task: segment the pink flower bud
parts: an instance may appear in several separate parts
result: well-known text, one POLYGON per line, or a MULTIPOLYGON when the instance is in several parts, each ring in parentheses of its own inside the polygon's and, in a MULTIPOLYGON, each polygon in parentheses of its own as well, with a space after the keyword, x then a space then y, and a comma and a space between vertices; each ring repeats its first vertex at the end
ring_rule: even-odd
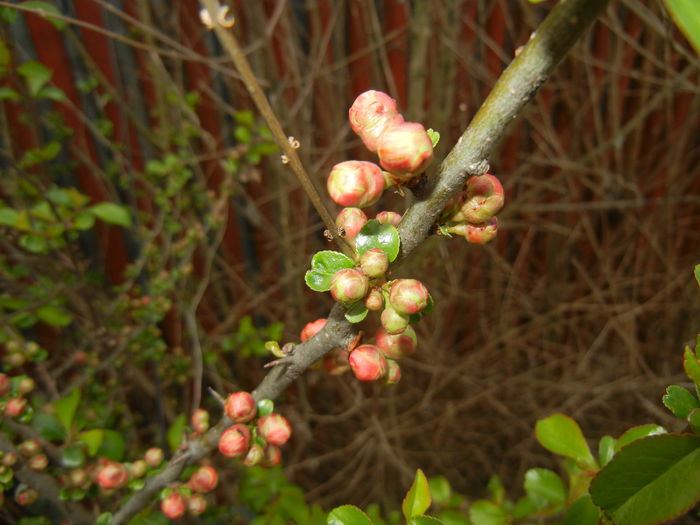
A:
POLYGON ((388 257, 384 251, 378 248, 372 248, 363 254, 360 259, 361 270, 370 278, 375 278, 382 277, 387 272, 389 265, 388 257))
POLYGON ((401 314, 388 304, 381 314, 380 318, 381 324, 388 334, 398 334, 404 331, 407 327, 409 323, 409 319, 407 315, 401 314))
POLYGON ((359 95, 355 100, 349 111, 349 120, 351 128, 360 137, 367 148, 374 153, 377 149, 377 142, 382 133, 389 127, 398 123, 403 122, 403 118, 398 112, 396 101, 388 95, 380 91, 370 90, 359 95))
POLYGON ((227 398, 224 405, 224 411, 231 420, 237 423, 245 423, 253 419, 257 412, 257 406, 255 401, 251 394, 247 392, 242 391, 240 392, 232 393, 227 398))
POLYGON ((32 457, 28 460, 28 464, 29 468, 35 471, 43 471, 48 465, 48 458, 45 454, 41 453, 36 455, 32 457))
POLYGON ((16 453, 12 452, 8 452, 3 455, 1 463, 5 466, 11 466, 15 465, 18 459, 18 455, 16 453))
POLYGON ((13 398, 8 400, 5 409, 5 413, 7 416, 15 418, 21 416, 24 412, 26 408, 27 404, 27 400, 24 398, 13 398))
POLYGON ((360 208, 352 207, 348 207, 342 209, 338 214, 335 221, 336 226, 343 229, 345 233, 345 239, 351 242, 355 239, 357 235, 368 219, 365 213, 360 208))
POLYGON ((107 461, 99 470, 97 476, 97 482, 102 488, 111 489, 121 488, 127 484, 129 478, 127 469, 125 465, 112 461, 107 461))
POLYGON ((451 226, 445 229, 447 232, 457 235, 464 236, 467 242, 478 244, 484 244, 490 241, 496 237, 498 229, 498 221, 497 217, 493 217, 486 222, 478 224, 462 223, 451 226))
POLYGON ((316 320, 308 323, 307 323, 300 333, 300 341, 304 342, 312 337, 317 333, 326 325, 327 319, 325 318, 320 318, 316 320))
POLYGON ((382 211, 376 215, 376 219, 379 223, 383 224, 388 223, 395 227, 398 225, 402 218, 402 215, 392 211, 382 211))
POLYGON ((71 470, 68 477, 68 481, 71 487, 80 487, 90 481, 87 473, 85 469, 77 469, 71 470))
POLYGON ((196 516, 200 515, 206 511, 207 506, 207 502, 205 497, 201 494, 192 494, 187 500, 187 506, 188 510, 191 514, 196 516))
POLYGON ((467 183, 466 188, 464 201, 459 210, 450 220, 455 221, 466 221, 473 224, 477 224, 486 222, 497 213, 501 210, 504 204, 504 190, 499 180, 495 176, 488 174, 471 177, 467 183))
POLYGON ((416 351, 417 339, 413 326, 408 325, 403 332, 394 335, 390 334, 383 328, 379 328, 375 335, 375 343, 383 352, 388 357, 395 360, 414 353, 416 351))
POLYGON ((35 381, 32 378, 26 377, 20 380, 17 387, 18 392, 22 394, 29 394, 35 389, 36 385, 35 381))
POLYGON ((184 515, 186 510, 186 503, 184 497, 178 492, 174 491, 167 495, 161 502, 161 510, 166 517, 173 520, 178 519, 184 515))
POLYGON ((324 369, 331 375, 341 375, 349 369, 348 352, 344 349, 337 348, 339 349, 334 349, 324 356, 323 363, 324 369))
POLYGON ((333 167, 327 181, 327 189, 333 201, 342 206, 351 206, 362 208, 374 204, 379 198, 384 188, 384 179, 381 169, 377 165, 370 162, 353 160, 339 163, 333 167))
POLYGON ((350 366, 356 378, 361 381, 373 381, 385 376, 387 369, 387 363, 380 349, 373 345, 365 344, 357 347, 350 353, 349 358, 350 366))
POLYGON ((193 428, 197 434, 201 434, 205 432, 209 427, 209 413, 205 410, 200 408, 194 411, 191 417, 191 424, 193 428))
POLYGON ((390 290, 389 296, 389 300, 396 311, 402 314, 409 315, 417 313, 423 310, 428 305, 429 293, 425 286, 419 281, 415 279, 400 279, 395 281, 390 290))
POLYGON ((218 446, 220 452, 227 457, 236 458, 246 453, 249 447, 250 437, 250 431, 247 426, 241 424, 237 424, 224 430, 219 439, 218 446))
POLYGON ((381 166, 392 174, 394 181, 398 183, 407 181, 424 170, 433 158, 433 148, 431 140, 421 123, 405 122, 386 129, 379 139, 377 151, 381 166))
POLYGON ((35 439, 30 440, 25 440, 19 444, 18 449, 20 452, 22 454, 29 457, 39 453, 41 450, 41 443, 35 439))
POLYGON ((373 288, 366 297, 365 302, 365 307, 369 310, 373 311, 377 311, 383 308, 384 304, 384 300, 383 295, 378 288, 373 288))
POLYGON ((164 458, 164 453, 162 449, 157 447, 152 447, 147 450, 144 455, 144 459, 147 464, 153 468, 158 467, 162 462, 164 458))
POLYGON ((264 458, 265 453, 263 447, 257 443, 253 443, 250 448, 243 461, 243 463, 246 467, 250 467, 255 466, 261 463, 264 458))
POLYGON ((263 468, 270 468, 275 466, 281 462, 282 456, 281 451, 277 446, 267 445, 264 450, 264 456, 260 464, 263 468))
POLYGON ((286 418, 278 414, 269 414, 260 418, 257 424, 258 434, 264 438, 267 443, 274 446, 281 446, 285 444, 291 435, 292 429, 286 418))
POLYGON ((15 494, 15 500, 19 506, 28 506, 34 503, 38 498, 38 492, 34 489, 25 485, 19 485, 15 494))
POLYGON ((401 370, 399 365, 396 361, 391 359, 387 359, 387 372, 384 381, 384 385, 391 385, 395 384, 399 382, 401 378, 401 370))
POLYGON ((191 476, 188 481, 189 486, 196 492, 205 493, 212 491, 216 488, 218 481, 218 475, 215 469, 208 464, 197 469, 191 476))
POLYGON ((345 304, 349 304, 361 299, 367 294, 369 287, 369 281, 368 277, 358 270, 351 268, 338 271, 332 279, 330 286, 330 290, 334 300, 345 304))
POLYGON ((0 373, 0 397, 4 396, 9 392, 11 385, 11 381, 9 376, 3 373, 0 373))
POLYGON ((133 462, 129 467, 129 474, 131 478, 140 478, 144 476, 148 470, 148 466, 145 460, 141 459, 133 462))

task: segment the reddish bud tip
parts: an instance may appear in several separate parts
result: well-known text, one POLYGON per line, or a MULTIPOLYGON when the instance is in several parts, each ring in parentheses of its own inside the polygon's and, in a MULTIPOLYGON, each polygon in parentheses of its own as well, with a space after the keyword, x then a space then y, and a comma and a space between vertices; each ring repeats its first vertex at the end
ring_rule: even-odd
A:
POLYGON ((382 211, 375 216, 376 220, 382 224, 386 224, 386 223, 390 224, 395 227, 397 227, 402 218, 402 215, 392 211, 382 211))
POLYGON ((209 427, 209 413, 205 410, 200 408, 194 411, 191 417, 191 424, 194 430, 197 434, 201 434, 207 431, 209 427))
POLYGON ((184 515, 186 510, 186 503, 184 497, 178 492, 170 492, 161 502, 161 510, 166 517, 173 520, 178 519, 184 515))
POLYGON ((399 183, 407 181, 424 170, 433 158, 433 148, 431 140, 421 123, 405 122, 386 129, 379 139, 377 153, 382 167, 391 173, 395 182, 399 183))
POLYGON ((365 305, 367 309, 373 311, 377 311, 383 308, 384 302, 383 295, 379 289, 375 288, 370 291, 365 300, 365 305))
POLYGON ((126 485, 129 479, 127 467, 119 462, 107 461, 99 470, 97 476, 97 482, 103 489, 115 489, 120 488, 126 485))
POLYGON ((323 363, 324 368, 330 375, 340 375, 344 373, 349 369, 348 354, 346 350, 340 348, 332 350, 324 356, 323 363))
POLYGON ((396 361, 391 359, 387 359, 387 372, 384 381, 384 385, 390 385, 395 384, 399 382, 401 378, 401 370, 399 365, 396 361))
POLYGON ((379 248, 372 248, 363 254, 360 259, 361 270, 370 278, 375 278, 382 277, 387 271, 389 267, 389 262, 387 254, 379 248))
POLYGON ((351 128, 360 137, 367 148, 374 153, 377 149, 377 141, 384 131, 388 128, 404 120, 398 112, 396 101, 388 95, 380 91, 370 90, 359 95, 355 100, 349 111, 349 120, 351 128))
POLYGON ((264 457, 264 450, 262 446, 257 443, 251 444, 251 446, 243 461, 245 466, 250 467, 260 464, 264 457))
POLYGON ((25 485, 19 485, 17 490, 15 494, 15 500, 19 506, 28 506, 34 503, 38 498, 38 492, 34 489, 25 485))
POLYGON ((250 431, 247 426, 241 424, 237 424, 223 431, 219 439, 218 446, 220 452, 227 457, 235 458, 240 456, 247 452, 250 440, 250 431))
POLYGON ((195 492, 204 493, 210 492, 216 488, 218 481, 218 475, 215 469, 212 466, 206 465, 199 468, 193 473, 189 479, 188 484, 195 492))
POLYGON ((362 208, 374 204, 379 198, 384 188, 384 179, 380 167, 370 162, 353 160, 339 163, 333 167, 327 181, 327 189, 333 201, 342 206, 346 206, 362 208))
POLYGON ((147 450, 144 455, 144 459, 148 466, 154 468, 160 465, 164 458, 164 453, 162 449, 157 447, 152 447, 147 450))
POLYGON ((244 423, 248 422, 254 418, 257 412, 257 406, 255 401, 251 394, 247 392, 242 391, 240 392, 232 393, 227 398, 224 405, 224 411, 231 420, 237 423, 244 423))
POLYGON ((27 400, 24 398, 13 398, 8 400, 5 409, 5 414, 10 417, 15 418, 21 416, 24 412, 27 406, 27 400))
POLYGON ((409 317, 396 311, 393 307, 387 304, 382 312, 380 318, 381 324, 388 334, 398 334, 404 331, 407 327, 409 323, 409 317))
POLYGON ((380 349, 374 345, 365 344, 357 347, 350 353, 349 360, 350 366, 356 378, 361 381, 373 381, 385 376, 387 369, 387 363, 380 349))
POLYGON ((187 506, 188 510, 192 515, 196 516, 200 515, 206 511, 207 506, 207 502, 205 497, 201 494, 192 494, 187 500, 187 506))
POLYGON ((269 414, 260 418, 257 424, 258 434, 263 437, 268 444, 279 447, 285 444, 291 436, 292 430, 291 426, 286 418, 278 414, 269 414))
POLYGON ((379 328, 375 335, 375 343, 383 352, 388 357, 395 360, 414 353, 416 349, 417 339, 414 329, 409 324, 402 333, 391 335, 383 328, 379 328))
POLYGON ((471 177, 466 185, 464 201, 459 210, 450 220, 455 221, 466 221, 473 224, 478 224, 486 222, 502 209, 504 204, 504 190, 499 180, 495 176, 488 174, 471 177))
POLYGON ((328 319, 324 318, 320 318, 316 320, 308 323, 307 323, 302 330, 300 334, 300 341, 304 342, 312 337, 318 333, 325 325, 328 319))
POLYGON ((427 288, 419 281, 415 279, 400 279, 395 281, 390 290, 389 296, 389 300, 396 311, 402 314, 409 315, 417 313, 421 311, 428 305, 429 295, 427 288))
POLYGON ((279 464, 282 458, 282 454, 280 449, 278 447, 268 444, 264 450, 264 456, 260 464, 263 468, 270 468, 275 466, 279 464))
POLYGON ((351 242, 355 239, 361 229, 366 223, 368 219, 365 213, 360 208, 352 207, 348 207, 342 209, 338 214, 335 221, 336 226, 343 229, 345 233, 345 239, 351 242))
POLYGON ((331 281, 330 288, 331 293, 334 299, 338 302, 349 304, 361 299, 368 293, 369 285, 369 280, 367 276, 358 270, 351 268, 341 270, 336 273, 331 281))

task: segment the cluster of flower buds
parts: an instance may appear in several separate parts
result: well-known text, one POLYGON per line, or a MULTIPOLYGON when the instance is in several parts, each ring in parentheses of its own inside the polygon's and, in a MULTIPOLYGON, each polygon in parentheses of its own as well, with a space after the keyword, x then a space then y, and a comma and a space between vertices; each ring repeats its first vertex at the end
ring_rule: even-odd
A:
POLYGON ((449 205, 444 216, 445 224, 439 227, 442 234, 463 236, 469 243, 483 244, 490 241, 496 236, 498 228, 498 220, 496 215, 502 208, 504 204, 504 191, 500 182, 494 175, 486 174, 478 176, 473 176, 466 183, 462 194, 459 198, 449 205))
POLYGON ((271 413, 260 416, 256 402, 250 393, 241 391, 230 394, 224 403, 224 413, 235 424, 224 430, 219 439, 218 446, 220 452, 224 455, 231 458, 242 458, 245 466, 259 465, 265 467, 271 467, 277 465, 281 459, 281 452, 279 448, 287 442, 291 435, 292 430, 288 420, 279 414, 271 413))

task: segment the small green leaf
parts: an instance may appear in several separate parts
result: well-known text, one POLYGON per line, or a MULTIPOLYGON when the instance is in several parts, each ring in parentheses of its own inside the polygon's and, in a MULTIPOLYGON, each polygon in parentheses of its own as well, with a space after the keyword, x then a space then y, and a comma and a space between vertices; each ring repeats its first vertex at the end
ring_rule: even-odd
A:
POLYGON ((699 264, 695 266, 694 271, 695 278, 697 282, 697 283, 700 287, 700 264, 699 264))
POLYGON ((66 435, 64 428, 58 418, 54 414, 41 413, 37 413, 32 420, 32 425, 43 438, 49 441, 65 441, 66 435))
POLYGON ((477 500, 469 507, 469 517, 473 525, 508 525, 510 521, 508 515, 505 510, 492 502, 487 500, 477 500))
POLYGON ((56 327, 64 327, 69 325, 72 321, 72 316, 63 309, 49 305, 44 305, 36 309, 36 314, 39 319, 49 325, 56 327))
POLYGON ((602 466, 606 465, 613 457, 615 453, 617 441, 613 436, 605 435, 600 439, 598 448, 599 464, 602 466))
POLYGON ((345 318, 352 323, 358 323, 362 321, 367 317, 368 311, 363 300, 354 303, 349 307, 345 314, 345 318))
POLYGON ((556 454, 571 458, 587 466, 595 467, 595 461, 587 444, 579 425, 571 418, 562 414, 556 414, 547 418, 537 421, 535 431, 538 442, 545 448, 556 454))
POLYGON ((539 512, 539 507, 532 499, 528 494, 518 499, 513 509, 513 516, 516 520, 520 520, 525 518, 531 515, 539 512))
POLYGON ((679 516, 684 513, 700 499, 700 436, 690 435, 669 434, 641 439, 631 443, 620 451, 607 466, 600 471, 591 483, 590 492, 594 503, 599 507, 618 525, 650 525, 663 522, 679 516))
POLYGON ((433 148, 435 148, 439 142, 440 138, 440 132, 436 131, 431 128, 427 129, 427 133, 431 140, 433 148))
POLYGON ((437 516, 445 525, 472 525, 467 516, 461 512, 454 510, 448 509, 440 512, 437 516))
POLYGON ((694 433, 700 433, 700 409, 693 409, 686 418, 694 433))
POLYGON ((80 390, 74 389, 69 395, 55 402, 54 405, 55 413, 58 419, 65 430, 67 435, 70 435, 75 414, 81 399, 81 395, 80 390))
POLYGON ((671 16, 678 27, 694 47, 697 53, 700 54, 700 10, 698 6, 697 0, 664 0, 667 8, 671 16))
POLYGON ((132 223, 130 214, 125 207, 109 202, 101 202, 90 207, 89 211, 95 215, 99 219, 110 224, 114 224, 124 227, 130 227, 132 223))
POLYGON ((51 16, 52 15, 61 15, 60 11, 53 5, 44 1, 23 1, 23 7, 36 9, 38 14, 43 17, 54 26, 57 30, 61 30, 65 28, 67 24, 65 21, 51 16))
POLYGON ((103 430, 103 440, 97 452, 98 456, 107 458, 113 461, 122 461, 126 447, 126 443, 124 437, 118 432, 111 430, 103 430))
POLYGON ((601 512, 595 505, 589 495, 584 495, 569 506, 564 515, 562 525, 596 525, 599 523, 601 516, 601 512))
POLYGON ((533 501, 537 503, 537 499, 543 500, 542 509, 549 504, 558 507, 564 504, 566 500, 567 494, 564 484, 560 476, 550 470, 542 468, 534 468, 526 471, 524 482, 524 488, 533 501))
POLYGON ((48 244, 45 238, 39 235, 30 234, 21 236, 19 240, 19 245, 23 248, 32 253, 39 254, 46 253, 48 249, 48 244))
POLYGON ((428 481, 429 489, 433 502, 443 507, 448 506, 452 495, 452 490, 449 481, 445 476, 440 475, 429 478, 428 481))
POLYGON ((85 456, 85 452, 79 444, 73 442, 73 444, 66 446, 61 453, 61 465, 66 468, 78 468, 84 465, 86 457, 85 456))
POLYGON ((0 86, 0 100, 20 100, 21 96, 14 89, 4 86, 0 86))
POLYGON ((257 402, 258 416, 261 417, 273 413, 274 409, 274 402, 269 399, 263 399, 257 402))
POLYGON ((693 409, 700 408, 700 404, 695 396, 686 389, 680 386, 673 385, 666 388, 666 393, 662 399, 663 404, 677 417, 685 420, 693 409))
POLYGON ((663 427, 653 424, 648 424, 630 428, 619 437, 616 444, 616 451, 619 451, 623 447, 628 444, 639 439, 651 436, 663 434, 667 432, 663 427))
POLYGON ((417 469, 413 484, 406 495, 402 503, 402 511, 407 521, 414 517, 423 515, 429 507, 431 503, 431 497, 428 482, 422 470, 417 469))
POLYGON ((371 219, 362 227, 355 240, 355 245, 359 255, 363 254, 367 251, 374 248, 378 248, 385 252, 390 262, 394 261, 399 253, 400 243, 400 239, 397 228, 387 223, 383 224, 375 219, 371 219))
POLYGON ((314 254, 311 264, 311 270, 307 271, 305 277, 306 284, 312 289, 316 291, 326 291, 330 290, 330 284, 333 277, 338 271, 348 268, 352 268, 356 265, 353 260, 341 253, 332 251, 321 251, 314 254))
POLYGON ((11 208, 0 208, 0 225, 15 227, 19 219, 19 213, 15 210, 11 208))
POLYGON ((36 61, 28 61, 17 67, 17 72, 26 79, 31 96, 36 96, 44 85, 51 79, 52 71, 41 63, 36 61))
POLYGON ((417 516, 408 521, 409 525, 430 525, 441 524, 445 525, 443 521, 437 518, 428 516, 417 516))
POLYGON ((696 354, 689 347, 685 347, 684 356, 683 366, 685 371, 688 376, 696 385, 700 385, 700 363, 697 358, 696 354))
POLYGON ((187 421, 185 414, 180 414, 174 420, 167 432, 167 439, 171 452, 176 452, 183 440, 187 421))
POLYGON ((78 436, 78 440, 83 443, 87 446, 87 450, 89 455, 93 456, 97 454, 101 446, 104 439, 104 431, 101 429, 93 429, 81 432, 78 436))
POLYGON ((74 217, 73 222, 73 226, 77 229, 82 231, 87 230, 93 227, 95 222, 95 216, 87 212, 84 211, 79 213, 74 217))
POLYGON ((350 505, 342 505, 344 506, 337 507, 330 512, 327 519, 327 525, 373 525, 373 523, 363 511, 357 507, 350 505))

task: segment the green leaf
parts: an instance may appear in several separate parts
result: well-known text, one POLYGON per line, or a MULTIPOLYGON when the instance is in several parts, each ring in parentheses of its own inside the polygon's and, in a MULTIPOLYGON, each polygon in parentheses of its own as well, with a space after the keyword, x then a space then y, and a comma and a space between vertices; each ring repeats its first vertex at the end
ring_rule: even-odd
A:
POLYGON ((612 458, 617 450, 616 447, 617 442, 615 438, 609 435, 605 435, 600 439, 598 449, 599 464, 602 466, 606 465, 612 458))
POLYGON ((184 437, 184 434, 187 423, 187 419, 185 414, 180 414, 174 420, 167 432, 167 439, 171 452, 174 453, 180 446, 184 437))
POLYGON ((86 445, 89 455, 93 456, 97 454, 101 446, 104 439, 104 431, 101 429, 93 429, 81 432, 78 436, 78 440, 86 445))
POLYGON ((621 450, 606 467, 601 470, 591 483, 590 492, 594 503, 599 507, 618 525, 650 525, 667 521, 684 513, 700 499, 700 436, 671 434, 637 440, 621 450))
POLYGON ((648 424, 630 428, 619 437, 616 444, 616 451, 619 451, 623 447, 628 444, 639 439, 655 435, 664 434, 668 431, 662 427, 654 424, 648 424))
POLYGON ((36 314, 39 319, 47 324, 56 327, 64 327, 68 325, 72 322, 72 316, 61 308, 49 305, 44 305, 36 309, 36 314))
POLYGON ((44 85, 51 79, 52 71, 41 63, 36 61, 28 61, 17 67, 17 72, 26 79, 31 96, 36 96, 44 85))
POLYGON ((695 266, 694 271, 695 278, 699 286, 700 286, 700 264, 699 264, 695 266))
POLYGON ((269 399, 263 399, 257 402, 258 418, 273 413, 274 409, 274 402, 269 399))
POLYGON ((32 425, 43 438, 49 441, 65 441, 66 435, 64 428, 57 417, 53 414, 41 413, 37 413, 32 420, 32 425))
POLYGON ((439 475, 428 479, 429 490, 433 501, 436 504, 444 507, 449 505, 452 493, 452 489, 448 480, 445 476, 439 475))
POLYGON ((60 89, 54 86, 46 85, 42 86, 37 94, 37 98, 44 99, 53 100, 59 102, 64 102, 67 98, 65 93, 60 89))
POLYGON ((517 500, 513 509, 513 517, 518 520, 525 518, 531 515, 539 512, 539 507, 532 499, 529 495, 525 495, 517 500))
POLYGON ((21 98, 18 92, 17 92, 11 88, 4 86, 0 86, 0 100, 20 100, 21 98))
POLYGON ((11 208, 0 208, 0 225, 8 226, 13 227, 17 224, 19 217, 19 213, 15 210, 11 208))
POLYGON ((540 420, 536 423, 535 433, 538 441, 543 447, 556 454, 571 458, 587 466, 595 467, 595 461, 578 424, 571 418, 562 414, 555 414, 547 418, 540 420))
POLYGON ((431 128, 427 129, 427 133, 431 140, 434 149, 437 145, 440 139, 440 133, 436 131, 431 128))
POLYGON ((355 240, 355 245, 359 255, 363 254, 367 251, 374 248, 378 248, 385 252, 390 262, 395 260, 399 252, 400 244, 400 240, 398 232, 396 228, 390 224, 382 224, 375 219, 371 219, 362 227, 355 240))
POLYGON ((443 521, 437 518, 428 516, 417 516, 408 521, 409 525, 427 525, 442 524, 444 525, 443 521))
POLYGON ((78 468, 84 465, 86 457, 84 449, 78 443, 74 443, 64 448, 61 454, 61 465, 66 468, 78 468))
POLYGON ((437 517, 446 525, 472 525, 468 517, 464 514, 458 511, 452 510, 445 510, 438 513, 437 517))
POLYGON ((327 525, 373 525, 373 523, 365 513, 357 507, 350 505, 342 505, 344 506, 337 507, 330 512, 327 519, 327 525))
POLYGON ((39 254, 46 253, 48 249, 48 244, 45 238, 39 235, 22 235, 19 240, 19 245, 23 248, 32 253, 39 254))
POLYGON ((105 222, 125 227, 130 227, 132 223, 130 214, 125 207, 109 202, 101 202, 90 207, 89 210, 92 213, 98 218, 105 222))
POLYGON ((56 29, 61 30, 65 28, 67 24, 65 21, 51 16, 52 15, 61 15, 60 11, 53 5, 44 1, 25 1, 22 6, 39 10, 38 14, 43 17, 55 27, 56 29))
POLYGON ((691 427, 694 433, 700 433, 700 409, 694 409, 687 415, 687 420, 691 427))
POLYGON ((688 390, 680 386, 673 385, 666 388, 666 394, 662 399, 663 404, 677 417, 682 419, 686 419, 692 410, 700 407, 700 403, 696 397, 688 390))
POLYGON ((542 468, 534 468, 527 471, 525 475, 524 486, 525 490, 535 502, 537 497, 545 502, 544 508, 547 503, 558 507, 564 504, 567 496, 567 492, 563 482, 559 475, 550 470, 542 468))
POLYGON ((67 396, 59 400, 54 403, 55 413, 58 419, 65 430, 67 435, 70 435, 75 414, 81 399, 81 392, 76 388, 67 396))
POLYGON ((431 497, 428 482, 422 470, 417 469, 413 484, 406 495, 402 503, 402 511, 407 521, 414 517, 423 515, 429 507, 431 503, 431 497))
POLYGON ((326 291, 330 290, 330 284, 333 277, 338 271, 348 268, 352 268, 356 265, 353 260, 341 253, 333 251, 319 251, 312 257, 311 270, 307 271, 305 277, 306 284, 312 289, 316 291, 326 291))
POLYGON ((568 507, 564 515, 562 525, 597 525, 601 517, 601 512, 595 505, 589 495, 585 495, 574 502, 568 507))
POLYGON ((95 216, 85 211, 79 213, 74 217, 73 222, 73 226, 78 230, 84 231, 89 229, 93 227, 95 222, 95 216))
POLYGON ((684 353, 684 357, 683 366, 685 371, 688 376, 696 385, 700 385, 700 363, 697 358, 695 353, 688 347, 686 347, 684 353))
POLYGON ((103 430, 103 440, 97 452, 97 455, 115 461, 120 461, 123 459, 126 446, 125 440, 121 433, 111 430, 103 430))
POLYGON ((352 323, 358 323, 362 321, 367 317, 368 311, 363 300, 354 303, 348 308, 345 314, 345 318, 352 323))
POLYGON ((473 525, 509 525, 509 518, 505 510, 492 502, 487 500, 477 500, 469 507, 469 517, 473 525))
POLYGON ((667 8, 671 16, 678 27, 694 47, 697 53, 700 54, 700 11, 697 0, 664 0, 667 8))

